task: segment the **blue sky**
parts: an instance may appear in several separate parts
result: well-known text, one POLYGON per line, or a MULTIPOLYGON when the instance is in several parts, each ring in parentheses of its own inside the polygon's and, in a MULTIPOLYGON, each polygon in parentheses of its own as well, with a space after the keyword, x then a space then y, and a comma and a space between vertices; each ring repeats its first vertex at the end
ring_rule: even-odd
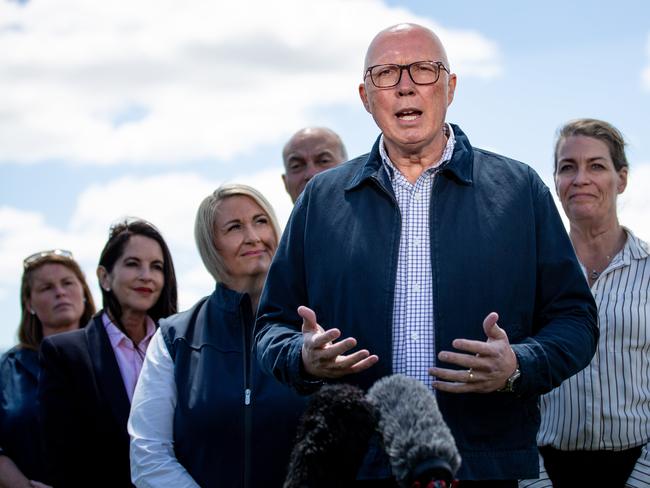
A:
POLYGON ((38 250, 59 247, 70 248, 81 262, 94 290, 98 289, 93 272, 110 223, 125 215, 139 215, 159 226, 170 243, 179 277, 181 308, 185 308, 213 287, 194 250, 191 227, 198 201, 221 182, 237 180, 258 186, 271 200, 283 221, 292 207, 281 186, 281 146, 294 131, 305 125, 327 125, 341 134, 351 156, 367 152, 378 131, 358 100, 357 91, 365 48, 377 29, 406 20, 425 23, 441 34, 460 81, 447 119, 460 125, 474 144, 531 164, 551 186, 552 145, 556 128, 568 119, 585 116, 606 119, 621 129, 629 142, 628 156, 632 164, 630 185, 620 202, 621 221, 650 240, 650 223, 646 216, 650 173, 650 4, 641 0, 610 2, 421 1, 323 0, 228 3, 201 0, 179 3, 170 0, 108 3, 97 0, 62 0, 53 6, 39 0, 23 3, 0 1, 0 191, 0 305, 6 313, 0 329, 0 350, 13 344, 19 315, 19 285, 22 257, 38 250))

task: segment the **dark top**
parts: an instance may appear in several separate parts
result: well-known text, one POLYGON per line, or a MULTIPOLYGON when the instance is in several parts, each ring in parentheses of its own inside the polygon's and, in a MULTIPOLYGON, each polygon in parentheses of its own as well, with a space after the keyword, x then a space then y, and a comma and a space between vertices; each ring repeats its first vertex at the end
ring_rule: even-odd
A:
POLYGON ((57 488, 80 487, 131 487, 129 456, 129 439, 126 427, 130 408, 130 404, 117 362, 102 320, 100 310, 84 329, 58 334, 44 339, 40 353, 41 370, 38 391, 46 459, 52 484, 57 488))
POLYGON ((161 331, 174 363, 174 371, 177 390, 177 402, 174 419, 174 445, 176 457, 198 484, 203 487, 234 488, 281 487, 286 474, 286 469, 298 419, 305 406, 305 399, 260 370, 251 350, 253 319, 249 297, 218 285, 214 293, 186 312, 161 320, 161 331))
POLYGON ((0 444, 3 450, 3 454, 8 456, 28 479, 39 481, 46 481, 45 470, 42 453, 40 432, 38 428, 37 389, 39 369, 38 355, 36 351, 17 346, 11 349, 0 358, 0 444))
MULTIPOLYGON (((522 371, 516 394, 463 394, 437 393, 440 409, 454 436, 463 458, 459 479, 500 479, 535 478, 538 471, 536 436, 540 420, 537 398, 586 366, 595 352, 598 334, 595 305, 550 192, 530 166, 490 152, 473 148, 463 132, 453 124, 456 141, 452 159, 436 174, 430 197, 430 250, 433 281, 433 306, 436 351, 453 350, 451 343, 456 337, 485 341, 482 323, 489 311, 499 312, 499 325, 506 330, 522 371)), ((297 201, 274 258, 260 302, 256 336, 257 355, 263 368, 285 383, 309 392, 310 386, 301 373, 302 320, 295 311, 300 304, 313 308, 323 328, 340 327, 343 337, 356 337, 359 347, 378 355, 380 362, 360 374, 344 377, 344 381, 367 388, 377 379, 392 373, 392 313, 402 217, 387 174, 382 165, 378 139, 371 152, 313 177, 297 201)))

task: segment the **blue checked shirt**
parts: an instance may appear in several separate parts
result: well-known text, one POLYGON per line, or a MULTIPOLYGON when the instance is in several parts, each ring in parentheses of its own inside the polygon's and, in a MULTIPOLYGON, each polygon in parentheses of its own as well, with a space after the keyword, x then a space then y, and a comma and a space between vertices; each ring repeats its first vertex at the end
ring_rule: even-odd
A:
POLYGON ((423 172, 414 184, 410 183, 391 161, 385 149, 383 135, 380 142, 380 152, 384 166, 390 178, 392 186, 400 211, 402 221, 394 299, 393 316, 393 372, 408 375, 431 387, 431 378, 426 371, 435 364, 435 346, 432 285, 432 271, 430 257, 429 213, 432 184, 438 168, 452 157, 455 141, 453 130, 446 124, 443 129, 448 140, 440 160, 423 172))

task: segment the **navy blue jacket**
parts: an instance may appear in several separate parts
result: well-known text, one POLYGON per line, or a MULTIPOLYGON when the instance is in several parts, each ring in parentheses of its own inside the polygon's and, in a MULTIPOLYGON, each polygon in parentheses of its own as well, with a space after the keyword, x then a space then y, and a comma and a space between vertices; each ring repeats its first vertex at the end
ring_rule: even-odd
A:
POLYGON ((252 335, 254 320, 249 296, 240 294, 218 284, 213 294, 189 310, 160 321, 160 327, 174 364, 174 371, 177 390, 177 404, 174 417, 174 446, 176 457, 200 486, 226 488, 282 487, 299 417, 305 406, 306 399, 261 371, 252 350, 252 335))
MULTIPOLYGON (((463 458, 459 479, 505 479, 537 477, 538 459, 535 438, 539 425, 538 397, 586 366, 595 352, 597 340, 596 307, 550 193, 535 172, 525 164, 473 147, 458 126, 452 126, 457 139, 453 156, 434 179, 430 208, 430 242, 436 351, 453 350, 451 343, 454 338, 485 340, 482 323, 488 312, 496 311, 517 355, 522 374, 516 394, 461 394, 437 393, 440 408, 455 437, 463 458)), ((355 336, 359 346, 379 356, 378 365, 343 380, 366 388, 379 378, 392 373, 392 313, 401 223, 400 212, 379 153, 378 140, 370 153, 315 176, 297 202, 274 259, 262 294, 256 333, 256 350, 262 366, 283 382, 306 392, 310 388, 301 371, 301 320, 295 309, 302 304, 314 309, 321 327, 342 329, 342 337, 355 336)))
POLYGON ((8 456, 28 479, 40 481, 47 481, 43 459, 40 431, 38 427, 37 392, 39 368, 38 359, 38 352, 17 346, 6 352, 0 359, 0 445, 3 450, 3 454, 8 456))

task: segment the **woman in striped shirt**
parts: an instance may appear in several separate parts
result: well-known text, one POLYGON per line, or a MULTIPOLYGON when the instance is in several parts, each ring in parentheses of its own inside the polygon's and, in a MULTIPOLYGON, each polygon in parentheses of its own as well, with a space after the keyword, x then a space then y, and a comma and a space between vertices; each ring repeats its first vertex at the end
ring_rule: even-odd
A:
POLYGON ((542 420, 538 440, 546 471, 555 486, 647 486, 650 482, 650 457, 647 444, 650 439, 650 333, 648 321, 649 313, 650 262, 648 245, 618 223, 617 196, 625 190, 628 176, 628 167, 622 134, 607 122, 591 119, 581 119, 570 122, 561 129, 556 145, 554 170, 556 189, 570 224, 570 237, 599 309, 600 338, 597 351, 589 366, 543 397, 541 402, 542 420))

